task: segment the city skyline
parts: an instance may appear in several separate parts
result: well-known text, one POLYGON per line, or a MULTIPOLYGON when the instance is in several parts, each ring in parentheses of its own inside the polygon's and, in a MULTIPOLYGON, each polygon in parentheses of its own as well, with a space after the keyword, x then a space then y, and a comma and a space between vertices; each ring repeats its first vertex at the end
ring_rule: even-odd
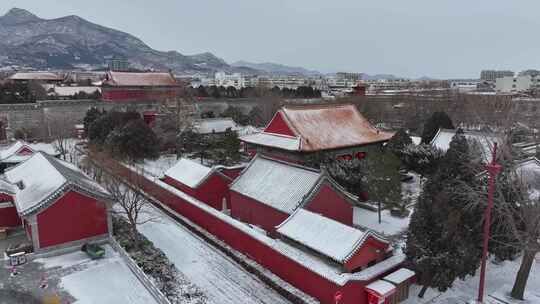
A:
POLYGON ((393 74, 398 76, 415 78, 425 76, 437 78, 478 78, 482 69, 509 69, 515 71, 539 67, 533 56, 540 47, 540 42, 530 38, 540 23, 534 12, 540 8, 540 3, 525 0, 520 8, 507 2, 478 1, 473 4, 461 0, 441 3, 417 0, 392 5, 360 1, 345 0, 338 3, 299 0, 294 2, 276 1, 269 3, 243 0, 224 3, 206 0, 197 3, 165 0, 157 1, 150 7, 146 1, 138 0, 120 4, 97 0, 92 2, 76 3, 61 0, 55 1, 55 5, 31 0, 5 0, 0 6, 0 15, 15 7, 25 9, 43 18, 51 19, 73 14, 98 24, 127 32, 141 39, 151 47, 162 51, 175 50, 185 54, 210 52, 230 63, 240 60, 255 62, 271 62, 317 70, 322 72, 355 71, 370 74, 393 74))

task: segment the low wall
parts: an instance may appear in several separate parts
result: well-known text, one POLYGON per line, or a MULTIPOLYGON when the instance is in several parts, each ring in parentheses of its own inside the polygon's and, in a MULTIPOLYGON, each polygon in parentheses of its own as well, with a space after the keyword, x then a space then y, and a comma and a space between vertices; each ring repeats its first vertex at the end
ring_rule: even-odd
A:
POLYGON ((334 295, 339 291, 344 295, 339 304, 362 304, 367 303, 367 295, 363 287, 372 281, 350 281, 341 286, 321 276, 247 233, 194 204, 187 201, 165 188, 121 165, 115 161, 95 153, 90 153, 93 160, 110 169, 113 174, 118 174, 139 187, 148 194, 179 214, 185 217, 234 249, 244 254, 287 282, 323 303, 335 304, 334 295))
POLYGON ((114 238, 110 238, 110 243, 114 250, 118 252, 120 256, 124 261, 133 273, 145 287, 154 298, 159 304, 172 304, 163 294, 147 275, 141 270, 137 264, 133 261, 129 255, 114 238))

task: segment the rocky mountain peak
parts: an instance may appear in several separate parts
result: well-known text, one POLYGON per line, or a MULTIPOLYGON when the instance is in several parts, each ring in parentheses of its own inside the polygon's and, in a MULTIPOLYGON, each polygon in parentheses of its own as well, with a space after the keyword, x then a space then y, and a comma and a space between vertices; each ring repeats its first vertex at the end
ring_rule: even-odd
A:
POLYGON ((18 8, 11 8, 4 16, 0 17, 0 22, 1 24, 12 25, 38 21, 43 20, 38 17, 30 12, 26 10, 18 8))

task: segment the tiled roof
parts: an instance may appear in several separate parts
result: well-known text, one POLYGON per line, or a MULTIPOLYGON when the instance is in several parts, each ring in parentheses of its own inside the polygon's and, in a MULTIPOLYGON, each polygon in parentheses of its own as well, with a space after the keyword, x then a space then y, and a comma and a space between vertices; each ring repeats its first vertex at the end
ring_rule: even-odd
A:
POLYGON ((84 174, 74 165, 60 160, 41 152, 37 152, 28 160, 18 165, 7 170, 5 174, 9 182, 13 184, 22 183, 22 189, 18 189, 15 198, 15 204, 20 215, 27 215, 46 207, 53 202, 66 191, 73 189, 99 199, 107 200, 111 199, 110 195, 104 188, 84 174))
POLYGON ((34 152, 40 151, 50 155, 54 156, 59 154, 56 148, 52 144, 46 143, 28 143, 20 140, 1 150, 0 151, 0 162, 7 163, 18 163, 26 160, 31 157, 31 154, 27 155, 17 155, 17 152, 26 147, 27 148, 34 152))
POLYGON ((300 151, 315 151, 370 144, 389 140, 393 135, 393 133, 385 132, 379 130, 370 124, 368 120, 360 114, 354 105, 350 104, 340 105, 292 106, 285 106, 280 110, 285 118, 286 121, 293 131, 301 140, 300 151))
POLYGON ((186 185, 191 188, 195 188, 211 174, 212 169, 201 164, 193 160, 181 158, 176 164, 165 172, 164 175, 169 177, 186 185))
POLYGON ((134 73, 136 72, 116 72, 112 71, 107 73, 108 79, 104 82, 104 86, 179 86, 179 84, 170 73, 158 72, 134 73))
POLYGON ((331 219, 304 209, 299 209, 285 221, 278 226, 277 232, 284 236, 318 252, 342 264, 352 257, 370 236, 377 237, 368 231, 363 231, 346 225, 331 219))
POLYGON ((5 179, 0 178, 0 193, 4 193, 15 194, 16 192, 16 186, 15 186, 7 181, 3 180, 5 179))
POLYGON ((306 168, 286 163, 257 155, 251 162, 231 186, 231 190, 248 197, 273 208, 288 214, 292 213, 304 200, 317 183, 322 173, 306 168))
POLYGON ((262 132, 241 137, 241 140, 245 142, 264 146, 280 148, 280 149, 292 151, 296 151, 300 150, 300 139, 298 138, 267 133, 262 132))

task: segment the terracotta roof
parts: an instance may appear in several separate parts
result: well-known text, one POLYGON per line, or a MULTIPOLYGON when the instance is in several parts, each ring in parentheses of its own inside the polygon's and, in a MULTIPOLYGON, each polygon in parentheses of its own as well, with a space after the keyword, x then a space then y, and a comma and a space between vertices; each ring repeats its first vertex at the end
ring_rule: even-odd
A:
POLYGON ((344 105, 291 106, 286 106, 281 109, 287 122, 298 136, 302 138, 301 145, 301 151, 315 151, 361 145, 385 141, 389 140, 394 134, 380 131, 370 124, 368 120, 360 114, 354 105, 350 104, 344 105))
POLYGON ((143 73, 127 72, 117 72, 111 71, 107 73, 107 79, 104 83, 105 86, 178 86, 180 85, 174 78, 170 73, 160 72, 147 72, 143 73))
MULTIPOLYGON (((300 141, 299 147, 294 150, 307 152, 333 149, 357 146, 387 141, 393 136, 393 133, 380 131, 376 128, 351 104, 346 104, 342 105, 319 105, 285 106, 279 112, 284 119, 287 125, 300 141)), ((256 144, 273 147, 283 148, 274 144, 272 138, 276 137, 281 138, 281 134, 268 133, 263 131, 264 137, 243 137, 242 140, 256 144)))

